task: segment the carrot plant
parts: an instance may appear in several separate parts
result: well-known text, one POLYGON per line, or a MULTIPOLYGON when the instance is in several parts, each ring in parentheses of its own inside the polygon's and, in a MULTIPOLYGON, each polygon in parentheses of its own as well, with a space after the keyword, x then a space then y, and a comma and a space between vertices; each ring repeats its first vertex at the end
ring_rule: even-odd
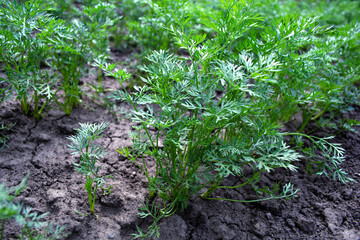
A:
MULTIPOLYGON (((189 52, 190 57, 186 59, 179 59, 165 51, 153 52, 148 58, 150 64, 142 68, 150 74, 149 78, 143 79, 147 84, 143 87, 136 88, 136 92, 130 95, 124 90, 114 94, 113 98, 128 101, 133 104, 133 120, 140 124, 132 134, 133 140, 133 149, 119 149, 118 152, 130 159, 143 171, 149 182, 149 199, 161 199, 161 205, 146 205, 144 210, 157 218, 147 234, 139 233, 138 237, 143 237, 157 233, 156 222, 163 217, 170 216, 179 209, 184 209, 190 197, 203 191, 202 198, 208 198, 217 189, 224 178, 232 174, 240 177, 245 181, 237 188, 248 184, 253 186, 258 193, 265 193, 263 199, 290 198, 297 195, 291 184, 286 184, 279 192, 277 187, 264 189, 255 186, 264 172, 283 167, 292 170, 297 169, 291 162, 299 160, 300 155, 288 146, 277 129, 278 125, 269 121, 264 117, 268 108, 267 101, 268 89, 254 86, 246 76, 245 69, 234 63, 223 61, 218 61, 211 64, 206 72, 200 71, 199 66, 207 64, 207 60, 221 49, 216 46, 208 46, 204 36, 189 36, 174 29, 172 34, 177 34, 178 43, 189 52), (149 172, 145 156, 152 156, 156 163, 155 173, 149 172), (251 167, 253 172, 251 176, 244 175, 243 168, 251 167), (216 93, 219 89, 225 93, 220 97, 216 93), (163 140, 164 147, 159 147, 160 140, 163 140), (157 105, 160 110, 155 110, 153 105, 157 105), (190 59, 191 64, 185 64, 190 59), (144 110, 140 105, 146 105, 144 110), (155 208, 159 208, 154 215, 155 208)), ((108 74, 118 79, 120 85, 129 76, 123 71, 114 71, 114 65, 103 66, 108 74)), ((272 69, 277 65, 269 65, 267 69, 272 69)), ((259 69, 259 77, 263 69, 259 69)))
POLYGON ((80 173, 85 175, 85 190, 87 191, 90 209, 91 214, 94 214, 95 202, 97 190, 101 188, 106 191, 105 194, 110 193, 112 186, 106 188, 102 186, 106 183, 105 178, 112 177, 110 176, 101 177, 99 174, 101 167, 96 165, 99 159, 103 158, 106 154, 105 150, 93 142, 99 138, 100 138, 103 131, 109 124, 109 123, 92 124, 88 123, 80 123, 80 128, 76 129, 77 134, 69 137, 69 139, 72 143, 69 145, 69 149, 73 151, 72 154, 80 154, 80 163, 73 163, 76 170, 80 173))
MULTIPOLYGON (((246 77, 242 68, 232 63, 223 61, 215 62, 207 73, 201 72, 198 68, 211 54, 208 47, 191 47, 192 42, 198 45, 201 41, 194 41, 183 36, 184 44, 190 52, 192 64, 186 65, 186 59, 178 59, 173 55, 163 51, 152 53, 148 58, 151 64, 144 67, 144 71, 148 72, 151 77, 143 80, 148 84, 130 95, 125 91, 114 93, 113 98, 129 101, 134 107, 132 120, 140 124, 132 134, 133 140, 133 149, 119 149, 118 152, 130 159, 143 171, 149 182, 149 199, 160 199, 162 204, 155 206, 145 206, 145 212, 152 213, 155 217, 155 222, 148 233, 137 235, 143 237, 154 234, 157 230, 156 223, 162 217, 170 216, 179 209, 184 209, 190 197, 203 191, 202 198, 208 198, 218 188, 223 179, 232 174, 241 177, 244 183, 236 187, 241 187, 248 184, 253 186, 258 193, 264 192, 264 199, 289 198, 293 197, 296 193, 291 184, 286 184, 279 192, 277 187, 263 189, 255 186, 263 173, 281 167, 296 170, 293 161, 299 160, 300 155, 289 147, 278 130, 279 126, 263 117, 266 113, 266 89, 255 88, 246 77), (155 160, 156 164, 155 173, 149 172, 146 156, 152 156, 155 160), (242 170, 249 167, 253 171, 251 176, 245 175, 242 170), (225 93, 220 97, 215 93, 220 89, 225 93), (160 110, 155 110, 153 105, 157 105, 160 110), (162 139, 164 147, 159 146, 162 139), (159 216, 153 213, 155 208, 159 216), (139 106, 146 105, 145 109, 139 106)), ((103 66, 110 76, 117 77, 121 84, 128 76, 122 71, 113 72, 114 65, 103 66)), ((196 36, 195 39, 199 40, 203 36, 196 36)), ((212 52, 217 52, 215 47, 212 52)))
MULTIPOLYGON (((302 19, 296 15, 285 17, 275 21, 271 29, 263 29, 262 25, 263 19, 253 11, 257 2, 248 1, 220 1, 220 10, 210 14, 205 20, 206 26, 215 32, 209 37, 193 33, 185 16, 174 16, 174 23, 167 28, 176 43, 186 54, 180 57, 163 50, 154 52, 147 57, 148 64, 140 68, 149 75, 142 79, 146 85, 135 88, 134 93, 128 93, 122 84, 131 77, 125 70, 117 70, 115 64, 96 63, 109 75, 117 79, 123 89, 114 93, 112 99, 130 102, 133 107, 133 121, 139 123, 131 135, 133 139, 133 148, 121 148, 117 151, 132 161, 143 171, 149 182, 149 200, 142 209, 141 217, 154 217, 154 222, 145 234, 141 229, 135 238, 145 238, 158 233, 157 223, 162 217, 166 217, 186 207, 187 201, 191 196, 200 194, 202 198, 243 202, 250 202, 281 198, 286 199, 296 196, 296 192, 291 183, 262 187, 258 187, 262 174, 278 168, 285 168, 296 172, 294 162, 304 158, 309 160, 308 170, 347 182, 351 180, 339 166, 344 158, 344 150, 337 144, 332 143, 330 138, 320 138, 299 132, 284 132, 280 130, 284 119, 288 120, 301 110, 312 109, 311 118, 318 112, 319 102, 316 96, 324 94, 317 83, 308 78, 305 86, 297 85, 304 79, 298 78, 284 84, 288 91, 292 83, 296 94, 301 93, 300 97, 284 98, 293 92, 282 91, 286 76, 285 71, 292 71, 285 60, 288 55, 296 59, 296 52, 301 46, 318 42, 312 39, 317 34, 323 34, 329 29, 315 25, 316 18, 302 19), (260 197, 256 199, 230 199, 213 197, 213 193, 219 189, 234 189, 250 185, 260 197), (239 177, 243 182, 236 186, 226 186, 222 185, 224 179, 231 175, 239 177), (155 160, 155 171, 150 171, 147 155, 155 160), (288 145, 286 138, 295 137, 294 145, 288 145), (311 146, 304 145, 303 138, 310 139, 311 146), (315 89, 319 93, 310 93, 315 89)), ((288 64, 299 64, 303 55, 288 64)), ((322 64, 312 66, 318 71, 322 64)), ((314 51, 307 54, 314 56, 318 52, 314 51)))
MULTIPOLYGON (((93 50, 94 54, 94 58, 97 57, 105 58, 105 59, 109 58, 110 53, 110 49, 109 34, 112 26, 118 22, 122 17, 117 16, 115 10, 116 9, 115 5, 107 3, 100 3, 92 7, 85 7, 84 12, 85 17, 84 22, 89 22, 87 27, 89 30, 91 38, 90 46, 93 50)), ((98 86, 94 87, 97 92, 103 92, 102 83, 102 69, 98 67, 98 86)))
POLYGON ((20 101, 21 108, 26 115, 32 115, 38 120, 46 113, 50 106, 54 101, 56 78, 56 74, 41 67, 47 59, 51 47, 41 40, 39 36, 43 30, 49 27, 49 23, 53 20, 40 5, 39 1, 16 1, 0 0, 0 62, 4 63, 1 67, 6 73, 6 78, 0 78, 0 82, 8 83, 6 88, 2 90, 2 101, 4 95, 10 96, 15 91, 17 99, 20 101))
MULTIPOLYGON (((316 23, 317 17, 302 18, 297 14, 286 14, 273 21, 273 25, 266 27, 262 27, 262 17, 257 16, 256 11, 251 10, 251 3, 240 11, 239 4, 233 1, 222 1, 223 14, 217 13, 211 14, 206 23, 209 27, 213 28, 228 49, 221 52, 220 58, 240 60, 248 75, 254 81, 254 85, 269 90, 267 106, 269 107, 267 111, 269 120, 274 123, 286 122, 300 112, 302 116, 302 122, 297 133, 279 133, 284 136, 295 136, 299 139, 307 138, 311 141, 312 147, 299 149, 305 145, 298 140, 296 149, 308 156, 308 169, 316 169, 312 172, 322 175, 331 176, 345 183, 352 180, 339 166, 344 159, 344 150, 337 144, 329 141, 332 137, 321 138, 302 133, 309 121, 318 119, 326 112, 347 108, 356 102, 357 91, 354 85, 357 79, 356 74, 359 70, 358 64, 346 70, 340 66, 333 66, 332 61, 342 58, 344 53, 350 53, 356 49, 353 41, 358 38, 356 25, 348 26, 344 28, 354 33, 349 37, 345 37, 344 30, 330 34, 330 27, 320 26, 316 23), (232 29, 233 34, 222 32, 223 29, 232 29), (323 161, 314 160, 320 156, 314 153, 319 151, 323 161), (352 51, 342 51, 351 46, 352 51), (272 69, 268 67, 272 65, 277 65, 272 69), (258 69, 263 69, 260 75, 258 69), (243 26, 248 22, 249 27, 243 26)), ((257 2, 253 1, 253 7, 257 7, 257 2)), ((212 42, 219 42, 215 37, 212 42)), ((353 57, 348 57, 351 63, 353 57)), ((357 122, 351 121, 354 125, 357 122)))
MULTIPOLYGON (((352 110, 351 106, 357 103, 358 91, 354 84, 358 81, 357 76, 359 71, 358 62, 353 56, 358 52, 358 45, 354 44, 359 39, 357 23, 353 22, 345 25, 332 26, 324 25, 323 17, 314 16, 314 6, 305 8, 301 13, 289 13, 290 8, 299 9, 299 5, 314 5, 326 8, 330 11, 337 9, 336 11, 345 11, 345 9, 334 7, 339 3, 331 2, 325 7, 325 1, 318 1, 316 5, 313 1, 304 1, 300 2, 288 1, 278 5, 278 1, 272 1, 272 5, 266 5, 255 11, 264 18, 264 28, 256 30, 239 41, 235 53, 245 50, 254 54, 253 58, 255 63, 261 63, 260 55, 265 57, 271 55, 282 66, 271 76, 272 86, 275 90, 274 99, 278 104, 273 110, 273 117, 286 122, 294 118, 294 115, 300 116, 300 123, 297 127, 298 132, 304 132, 310 122, 317 122, 321 127, 326 123, 333 123, 334 117, 347 110, 352 110), (330 113, 331 119, 323 117, 325 113, 330 113)), ((356 7, 354 3, 350 1, 343 1, 344 5, 356 7)), ((326 22, 333 22, 325 16, 326 22)), ((334 12, 333 20, 337 17, 334 12)), ((343 24, 347 22, 342 20, 343 24)))
MULTIPOLYGON (((63 99, 58 99, 57 103, 65 113, 69 115, 74 107, 78 105, 81 101, 82 91, 79 84, 81 78, 88 68, 88 63, 97 57, 106 57, 109 53, 109 41, 107 35, 107 28, 113 24, 114 20, 109 18, 109 14, 113 11, 114 6, 106 3, 100 3, 92 7, 85 7, 82 13, 81 17, 73 19, 70 23, 57 26, 58 30, 47 34, 53 37, 47 38, 49 43, 55 43, 49 62, 50 66, 58 71, 61 75, 60 89, 63 91, 63 99)), ((99 71, 99 88, 102 92, 102 73, 99 71)))
MULTIPOLYGON (((20 101, 22 109, 26 115, 33 115, 37 121, 46 114, 52 104, 56 102, 66 114, 70 114, 73 108, 81 102, 82 91, 79 85, 80 79, 88 68, 88 63, 96 57, 107 57, 109 53, 108 27, 117 19, 113 12, 115 6, 105 3, 100 3, 93 6, 85 7, 83 11, 79 11, 80 16, 69 22, 52 17, 49 13, 54 13, 51 4, 43 4, 43 0, 29 1, 15 1, 1 0, 0 21, 0 61, 4 64, 0 67, 6 72, 6 78, 1 78, 0 82, 5 84, 1 91, 1 101, 10 97, 12 93, 16 91, 16 97, 20 101)), ((102 91, 102 72, 99 70, 99 91, 102 91)))
MULTIPOLYGON (((271 110, 273 118, 286 122, 301 114, 301 123, 297 128, 299 132, 303 132, 310 122, 324 123, 323 117, 325 113, 343 112, 347 109, 351 109, 351 105, 356 103, 358 92, 354 85, 357 80, 359 69, 356 58, 344 55, 354 55, 357 51, 357 45, 353 43, 359 39, 357 26, 356 22, 343 26, 337 26, 333 27, 319 24, 321 17, 314 16, 314 10, 304 10, 301 14, 296 12, 290 13, 289 8, 299 9, 299 5, 314 5, 313 1, 304 1, 300 2, 288 1, 281 4, 277 1, 273 1, 269 4, 262 5, 257 1, 248 1, 246 8, 240 9, 233 1, 223 1, 222 5, 223 11, 212 13, 205 19, 204 24, 213 30, 217 36, 213 41, 218 41, 227 47, 218 53, 221 59, 237 59, 238 55, 245 51, 251 56, 252 62, 243 64, 261 64, 269 57, 279 63, 279 68, 268 77, 267 81, 275 92, 273 101, 279 104, 271 110), (251 28, 245 28, 248 21, 252 22, 251 28)), ((344 1, 344 5, 356 7, 355 4, 350 1, 344 1)), ((320 1, 318 5, 324 7, 324 1, 320 1)))
MULTIPOLYGON (((302 117, 302 121, 298 128, 298 132, 303 132, 310 121, 315 121, 319 119, 327 112, 338 111, 347 107, 354 102, 347 102, 357 94, 355 93, 347 96, 343 93, 349 88, 354 89, 354 84, 357 80, 356 75, 359 67, 346 69, 341 67, 341 64, 334 64, 335 61, 339 61, 341 58, 343 47, 349 39, 344 36, 333 37, 328 27, 321 27, 316 24, 316 18, 305 19, 293 14, 278 18, 275 24, 278 27, 267 31, 262 37, 270 47, 272 44, 277 55, 277 59, 283 66, 274 78, 277 84, 274 84, 276 93, 276 100, 279 104, 274 113, 274 117, 278 117, 278 111, 286 112, 284 120, 287 121, 295 115, 299 113, 302 117)), ((259 49, 263 53, 269 49, 259 49)))

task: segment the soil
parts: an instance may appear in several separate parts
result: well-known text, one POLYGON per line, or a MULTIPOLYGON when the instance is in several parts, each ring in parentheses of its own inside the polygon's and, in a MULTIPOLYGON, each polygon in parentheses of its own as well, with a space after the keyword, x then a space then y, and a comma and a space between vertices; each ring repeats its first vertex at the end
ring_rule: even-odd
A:
MULTIPOLYGON (((89 99, 84 98, 84 104, 73 110, 70 116, 64 115, 60 110, 52 109, 44 119, 37 122, 33 119, 23 115, 17 102, 9 101, 0 107, 1 123, 17 123, 8 134, 10 138, 6 146, 0 153, 0 182, 6 182, 9 187, 19 184, 26 174, 30 174, 27 187, 16 200, 32 208, 40 213, 51 212, 45 220, 67 225, 67 231, 72 233, 66 238, 75 240, 86 239, 130 239, 130 234, 136 232, 136 226, 145 229, 149 222, 140 218, 137 214, 148 193, 146 179, 135 165, 116 152, 117 148, 131 145, 131 140, 128 135, 133 125, 129 119, 119 119, 110 113, 108 109, 95 104, 89 99), (79 122, 101 122, 109 120, 110 124, 99 143, 107 149, 108 154, 101 162, 103 175, 111 174, 114 178, 107 181, 114 186, 110 195, 102 196, 100 191, 97 197, 95 207, 96 216, 85 216, 76 212, 89 213, 87 196, 84 186, 84 176, 75 171, 72 162, 80 161, 78 157, 71 154, 67 145, 71 142, 66 138, 75 133, 74 129, 79 127, 79 122)), ((161 221, 160 226, 160 239, 194 239, 237 239, 241 240, 252 239, 335 239, 356 240, 360 239, 360 166, 359 162, 360 150, 360 127, 356 127, 357 132, 344 132, 336 136, 335 142, 341 143, 346 152, 346 160, 341 166, 356 182, 344 184, 322 176, 314 176, 305 171, 306 161, 296 163, 299 168, 297 173, 279 169, 264 175, 263 179, 264 183, 293 183, 299 190, 298 197, 288 201, 282 200, 274 200, 255 203, 239 203, 210 200, 203 200, 197 196, 192 198, 187 209, 161 221)), ((215 195, 236 199, 245 199, 256 198, 250 189, 244 188, 230 191, 217 191, 215 195)), ((14 239, 20 229, 11 221, 5 224, 5 239, 14 239)), ((360 120, 360 108, 355 107, 354 111, 349 113, 347 117, 360 120)), ((116 84, 113 79, 105 79, 105 87, 115 88, 116 84)), ((237 178, 228 178, 225 184, 236 184, 237 178)))

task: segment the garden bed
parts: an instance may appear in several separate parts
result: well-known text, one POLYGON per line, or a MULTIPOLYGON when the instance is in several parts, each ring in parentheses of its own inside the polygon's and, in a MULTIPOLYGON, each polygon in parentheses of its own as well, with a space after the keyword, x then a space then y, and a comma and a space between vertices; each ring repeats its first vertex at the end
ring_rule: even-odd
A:
POLYGON ((237 0, 165 1, 161 0, 141 1, 126 0, 46 1, 40 0, 18 1, 0 0, 0 148, 0 216, 1 222, 0 239, 108 239, 153 238, 168 239, 332 239, 360 240, 359 167, 360 126, 359 81, 360 4, 350 0, 287 1, 237 0))
MULTIPOLYGON (((117 120, 107 109, 89 102, 73 111, 69 117, 59 110, 51 110, 46 118, 37 122, 32 118, 25 117, 19 109, 18 103, 11 101, 2 106, 0 113, 3 123, 17 123, 8 134, 10 138, 6 146, 0 153, 0 182, 6 182, 8 186, 18 185, 26 174, 30 174, 27 187, 16 200, 41 213, 50 212, 46 220, 52 222, 67 225, 66 231, 71 233, 67 239, 130 239, 130 234, 136 232, 136 226, 145 229, 149 222, 136 216, 148 193, 146 178, 134 164, 114 151, 118 148, 132 145, 128 134, 133 124, 128 119, 117 120), (109 181, 114 187, 109 195, 103 197, 99 191, 96 201, 95 210, 96 216, 83 216, 74 210, 87 214, 89 210, 86 192, 83 187, 84 176, 76 172, 72 162, 80 160, 68 150, 69 136, 75 134, 74 128, 79 128, 79 122, 111 122, 100 141, 102 146, 106 148, 109 154, 101 161, 103 175, 111 174, 114 179, 109 181)), ((360 137, 358 133, 345 131, 335 137, 334 141, 340 143, 346 151, 346 160, 341 166, 356 182, 345 184, 320 176, 311 175, 305 171, 305 165, 303 161, 296 164, 299 168, 297 173, 279 169, 264 175, 263 180, 266 183, 278 182, 282 184, 290 182, 300 189, 298 197, 288 201, 282 200, 273 200, 256 203, 237 203, 222 201, 203 200, 199 197, 192 197, 186 210, 164 219, 160 223, 160 239, 339 239, 358 240, 360 236, 360 219, 359 188, 360 174, 359 155, 360 137)), ((251 189, 243 188, 239 190, 219 191, 216 195, 234 199, 250 199, 257 198, 251 189)), ((6 222, 5 239, 16 238, 19 229, 11 222, 6 222)), ((350 112, 348 117, 360 120, 359 110, 357 106, 354 111, 350 112)), ((225 181, 228 185, 237 184, 238 178, 231 177, 225 181)), ((332 133, 318 132, 315 134, 324 136, 332 133)))

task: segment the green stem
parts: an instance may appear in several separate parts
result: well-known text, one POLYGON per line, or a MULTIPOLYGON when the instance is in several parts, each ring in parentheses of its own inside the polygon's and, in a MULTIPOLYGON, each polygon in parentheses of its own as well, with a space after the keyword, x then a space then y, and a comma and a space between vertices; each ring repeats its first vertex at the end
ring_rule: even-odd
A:
POLYGON ((27 233, 30 240, 33 240, 33 237, 31 233, 31 229, 30 228, 26 226, 25 228, 26 228, 27 233))
POLYGON ((280 199, 290 197, 288 196, 273 196, 271 197, 259 199, 247 200, 246 200, 226 199, 228 198, 206 198, 204 199, 211 200, 219 200, 235 202, 245 203, 246 201, 246 203, 257 202, 269 200, 276 199, 280 199))
MULTIPOLYGON (((46 99, 45 103, 44 103, 38 112, 38 113, 41 119, 42 116, 42 113, 45 107, 48 103, 48 99, 46 99)), ((46 115, 47 111, 46 111, 44 115, 46 115)))
POLYGON ((219 178, 219 177, 218 175, 218 179, 210 186, 206 192, 201 195, 201 198, 208 199, 208 196, 214 192, 217 188, 220 183, 222 182, 225 177, 225 176, 219 178))
POLYGON ((98 183, 96 182, 95 188, 93 194, 92 202, 91 213, 94 214, 94 210, 96 197, 97 187, 98 189, 98 183))
POLYGON ((86 182, 85 186, 88 196, 89 203, 90 209, 91 214, 94 214, 94 204, 92 192, 92 183, 93 181, 90 176, 86 176, 86 182))
POLYGON ((211 199, 207 197, 217 189, 221 189, 219 188, 226 189, 233 189, 245 186, 246 185, 255 180, 263 171, 258 171, 260 172, 256 172, 251 178, 247 179, 247 181, 239 185, 233 186, 218 186, 222 181, 225 177, 221 177, 223 178, 219 181, 217 181, 214 183, 212 185, 205 193, 200 196, 205 199, 211 199))
POLYGON ((296 136, 300 136, 305 137, 309 139, 313 142, 314 142, 313 138, 318 138, 313 136, 311 137, 305 134, 301 133, 290 133, 284 132, 286 133, 278 133, 279 135, 296 136))
POLYGON ((33 113, 36 121, 38 121, 41 117, 41 115, 39 111, 38 105, 38 101, 39 99, 37 91, 35 89, 34 98, 34 111, 33 113))
POLYGON ((26 116, 27 114, 28 116, 29 110, 27 103, 27 97, 28 96, 24 95, 21 100, 21 107, 22 109, 26 116))
POLYGON ((249 179, 244 183, 241 184, 236 186, 219 186, 216 188, 220 189, 218 188, 229 189, 233 189, 237 188, 242 187, 253 181, 255 179, 260 175, 262 171, 258 171, 260 172, 257 172, 249 179))
POLYGON ((313 121, 314 121, 318 119, 320 117, 325 113, 325 110, 323 110, 315 116, 310 119, 313 121))
POLYGON ((303 119, 301 127, 299 131, 298 131, 299 133, 303 132, 305 128, 308 124, 311 119, 312 118, 308 116, 305 112, 304 110, 302 113, 303 119))
POLYGON ((98 67, 98 86, 99 86, 98 88, 99 92, 103 92, 102 83, 102 71, 101 67, 98 67))

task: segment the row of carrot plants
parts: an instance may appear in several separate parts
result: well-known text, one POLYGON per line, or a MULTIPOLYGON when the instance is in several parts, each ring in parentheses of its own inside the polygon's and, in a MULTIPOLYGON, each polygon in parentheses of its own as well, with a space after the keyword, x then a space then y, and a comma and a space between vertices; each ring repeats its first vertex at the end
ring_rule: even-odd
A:
MULTIPOLYGON (((287 10, 312 2, 247 0, 195 1, 140 1, 106 2, 88 1, 88 6, 82 9, 75 7, 72 1, 57 2, 0 0, 0 63, 6 76, 1 79, 1 100, 9 99, 14 93, 24 112, 39 121, 55 103, 67 114, 81 101, 82 91, 79 84, 82 74, 92 66, 97 68, 99 82, 97 88, 101 92, 102 72, 119 82, 121 90, 113 92, 109 99, 124 101, 132 106, 132 121, 139 123, 131 135, 133 143, 132 148, 120 148, 116 150, 138 166, 148 180, 149 196, 140 213, 141 217, 151 217, 155 220, 148 230, 139 229, 134 238, 145 238, 159 234, 158 222, 163 218, 185 209, 190 198, 196 196, 206 199, 239 202, 252 202, 273 199, 289 199, 296 196, 297 191, 291 183, 282 183, 264 187, 261 183, 262 174, 281 168, 296 172, 296 161, 306 161, 309 172, 339 180, 344 183, 354 181, 339 167, 344 158, 344 149, 330 137, 319 137, 311 135, 310 123, 316 123, 318 127, 330 127, 349 131, 358 121, 340 118, 342 112, 350 110, 358 101, 359 52, 360 24, 350 16, 333 27, 328 24, 331 19, 315 16, 316 12, 291 13, 287 10), (134 81, 126 70, 116 68, 116 63, 109 63, 110 39, 117 48, 134 45, 148 55, 140 54, 143 65, 138 67, 142 82, 130 93, 124 82, 134 81), (255 199, 229 199, 215 196, 214 192, 247 186, 251 186, 259 197, 255 199), (232 175, 241 179, 242 183, 236 186, 223 186, 223 180, 232 175), (290 122, 295 123, 295 132, 284 131, 283 125, 290 122), (155 169, 149 168, 149 156, 155 163, 155 169), (119 9, 123 9, 124 19, 119 18, 119 9)), ((106 176, 100 176, 97 161, 106 155, 103 148, 94 144, 109 123, 83 124, 71 138, 70 150, 82 157, 75 169, 86 176, 85 188, 89 198, 90 211, 93 215, 97 189, 102 188, 109 193, 112 186, 104 188, 106 176)), ((355 6, 352 1, 346 1, 345 6, 355 6)), ((317 8, 325 8, 320 0, 317 8)))
POLYGON ((82 91, 79 85, 80 79, 89 69, 89 63, 96 58, 108 58, 109 50, 108 27, 113 25, 117 18, 109 18, 110 13, 114 6, 107 3, 99 3, 94 6, 84 7, 77 17, 68 22, 51 14, 55 10, 40 0, 28 1, 15 1, 1 0, 0 5, 0 34, 1 38, 0 47, 0 56, 1 68, 7 76, 0 79, 1 83, 5 86, 1 90, 1 101, 8 99, 14 94, 16 98, 20 103, 22 111, 27 115, 33 116, 37 120, 43 118, 51 107, 55 104, 61 108, 66 114, 70 114, 73 108, 81 102, 82 91))

